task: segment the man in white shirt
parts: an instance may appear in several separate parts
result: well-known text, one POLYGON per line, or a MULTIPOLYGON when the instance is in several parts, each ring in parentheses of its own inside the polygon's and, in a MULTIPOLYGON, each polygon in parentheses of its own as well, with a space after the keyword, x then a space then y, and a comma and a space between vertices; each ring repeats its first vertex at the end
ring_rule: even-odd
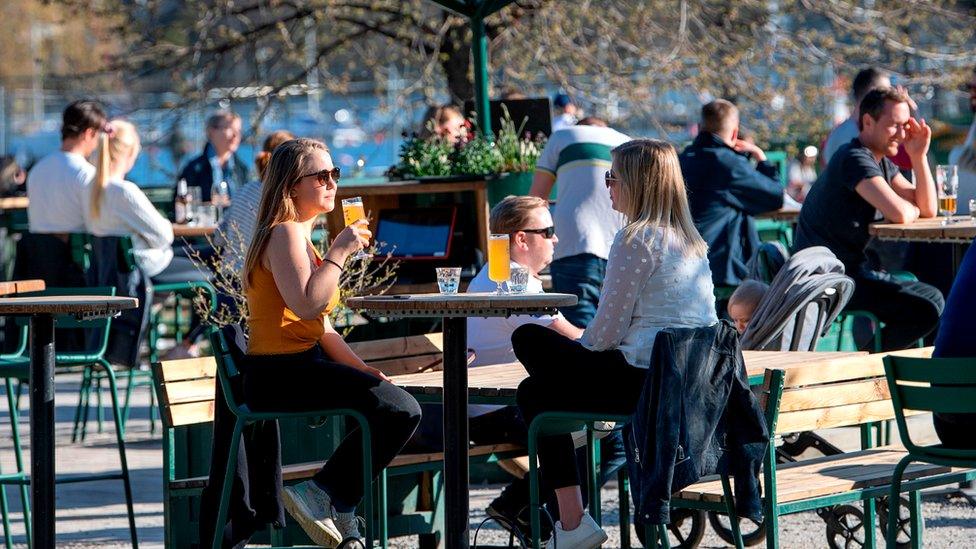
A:
POLYGON ((86 233, 84 199, 95 173, 95 167, 86 160, 97 147, 100 133, 105 129, 107 119, 103 107, 96 101, 82 100, 71 103, 63 112, 62 137, 61 149, 41 159, 28 173, 27 184, 29 232, 18 242, 14 279, 43 279, 49 287, 76 287, 85 285, 82 270, 73 262, 69 244, 69 233, 86 233))
POLYGON ((544 198, 549 196, 554 184, 558 183, 554 219, 560 235, 550 268, 553 284, 553 291, 574 294, 579 298, 576 306, 562 309, 563 314, 575 326, 585 328, 596 312, 610 248, 614 236, 624 225, 624 217, 612 209, 604 177, 611 165, 610 150, 631 139, 628 136, 608 127, 606 122, 595 117, 583 118, 576 126, 554 133, 545 146, 538 161, 529 195, 544 198))
POLYGON ((552 121, 552 133, 574 126, 577 122, 579 116, 583 116, 568 94, 560 93, 555 96, 553 103, 556 113, 552 121))

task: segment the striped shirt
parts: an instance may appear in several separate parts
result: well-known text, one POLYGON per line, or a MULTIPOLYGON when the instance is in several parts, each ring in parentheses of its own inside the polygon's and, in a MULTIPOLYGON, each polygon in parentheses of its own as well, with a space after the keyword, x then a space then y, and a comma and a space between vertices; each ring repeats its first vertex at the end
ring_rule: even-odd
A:
POLYGON ((231 205, 225 213, 213 242, 222 249, 222 260, 228 269, 238 272, 242 270, 247 250, 252 240, 262 193, 262 182, 258 180, 247 184, 234 194, 231 205))
POLYGON ((589 253, 604 259, 608 259, 610 247, 615 235, 624 225, 624 217, 612 209, 609 193, 605 186, 605 173, 611 166, 611 149, 631 139, 626 135, 607 127, 576 125, 553 133, 541 154, 536 169, 556 176, 557 201, 553 215, 556 232, 559 239, 555 247, 554 259, 589 253))

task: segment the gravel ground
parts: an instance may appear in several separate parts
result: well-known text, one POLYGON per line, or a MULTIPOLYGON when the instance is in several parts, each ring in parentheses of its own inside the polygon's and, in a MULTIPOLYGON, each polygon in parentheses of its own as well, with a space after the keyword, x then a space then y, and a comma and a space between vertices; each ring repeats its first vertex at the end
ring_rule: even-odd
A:
MULTIPOLYGON (((57 490, 58 520, 57 527, 58 547, 75 548, 128 547, 128 531, 121 485, 117 480, 59 486, 57 490)), ((127 447, 135 499, 140 547, 161 548, 163 539, 161 448, 159 434, 151 435, 147 418, 148 390, 142 387, 135 395, 134 415, 129 427, 127 447)), ((57 469, 59 474, 72 472, 117 470, 118 459, 109 422, 104 434, 92 434, 84 444, 70 444, 71 420, 77 396, 78 376, 65 375, 57 377, 57 469)), ((923 506, 925 522, 925 546, 933 548, 955 547, 976 549, 976 508, 965 499, 927 496, 923 506)), ((827 547, 825 522, 813 512, 788 516, 781 519, 781 544, 785 549, 827 547)), ((603 521, 610 538, 605 547, 620 547, 617 488, 611 483, 603 490, 603 521)), ((483 509, 500 491, 501 485, 474 486, 471 492, 471 531, 484 519, 483 509)), ((0 406, 0 465, 3 471, 12 471, 14 465, 5 404, 0 406)), ((20 548, 25 544, 17 489, 8 487, 7 492, 12 514, 13 540, 20 548)), ((490 522, 483 528, 478 541, 482 544, 507 544, 508 535, 490 522)), ((857 430, 848 429, 828 432, 828 438, 846 450, 857 446, 857 430)), ((706 534, 701 547, 727 547, 710 529, 706 527, 706 534)), ((414 538, 399 538, 390 541, 394 549, 405 549, 417 546, 414 538)), ((916 425, 925 430, 929 424, 927 418, 916 418, 916 425)), ((21 436, 27 442, 26 422, 21 436)))

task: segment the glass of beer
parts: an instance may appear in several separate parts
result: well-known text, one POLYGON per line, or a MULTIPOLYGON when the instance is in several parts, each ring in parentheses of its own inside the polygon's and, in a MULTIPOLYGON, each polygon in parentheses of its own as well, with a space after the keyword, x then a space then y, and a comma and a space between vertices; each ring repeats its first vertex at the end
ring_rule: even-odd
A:
MULTIPOLYGON (((344 223, 347 227, 359 220, 365 220, 367 219, 361 197, 353 197, 341 200, 344 223)), ((362 250, 353 255, 353 259, 361 259, 370 256, 362 250)))
POLYGON ((941 224, 947 225, 953 222, 952 217, 956 212, 957 208, 958 173, 956 165, 938 165, 936 168, 936 178, 938 197, 939 214, 946 217, 941 224))
POLYGON ((506 293, 503 287, 503 283, 507 282, 510 277, 510 267, 509 234, 490 234, 488 244, 489 279, 497 284, 496 294, 502 294, 506 293))

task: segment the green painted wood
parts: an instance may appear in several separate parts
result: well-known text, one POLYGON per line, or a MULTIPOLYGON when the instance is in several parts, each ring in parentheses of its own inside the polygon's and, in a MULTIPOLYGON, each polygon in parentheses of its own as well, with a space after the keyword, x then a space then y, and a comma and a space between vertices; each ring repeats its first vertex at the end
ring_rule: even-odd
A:
MULTIPOLYGON (((886 363, 890 362, 895 370, 895 377, 899 381, 922 383, 935 383, 947 385, 976 385, 976 358, 935 358, 929 359, 893 356, 890 361, 886 359, 886 363)), ((969 411, 976 411, 976 400, 971 400, 969 411)))

